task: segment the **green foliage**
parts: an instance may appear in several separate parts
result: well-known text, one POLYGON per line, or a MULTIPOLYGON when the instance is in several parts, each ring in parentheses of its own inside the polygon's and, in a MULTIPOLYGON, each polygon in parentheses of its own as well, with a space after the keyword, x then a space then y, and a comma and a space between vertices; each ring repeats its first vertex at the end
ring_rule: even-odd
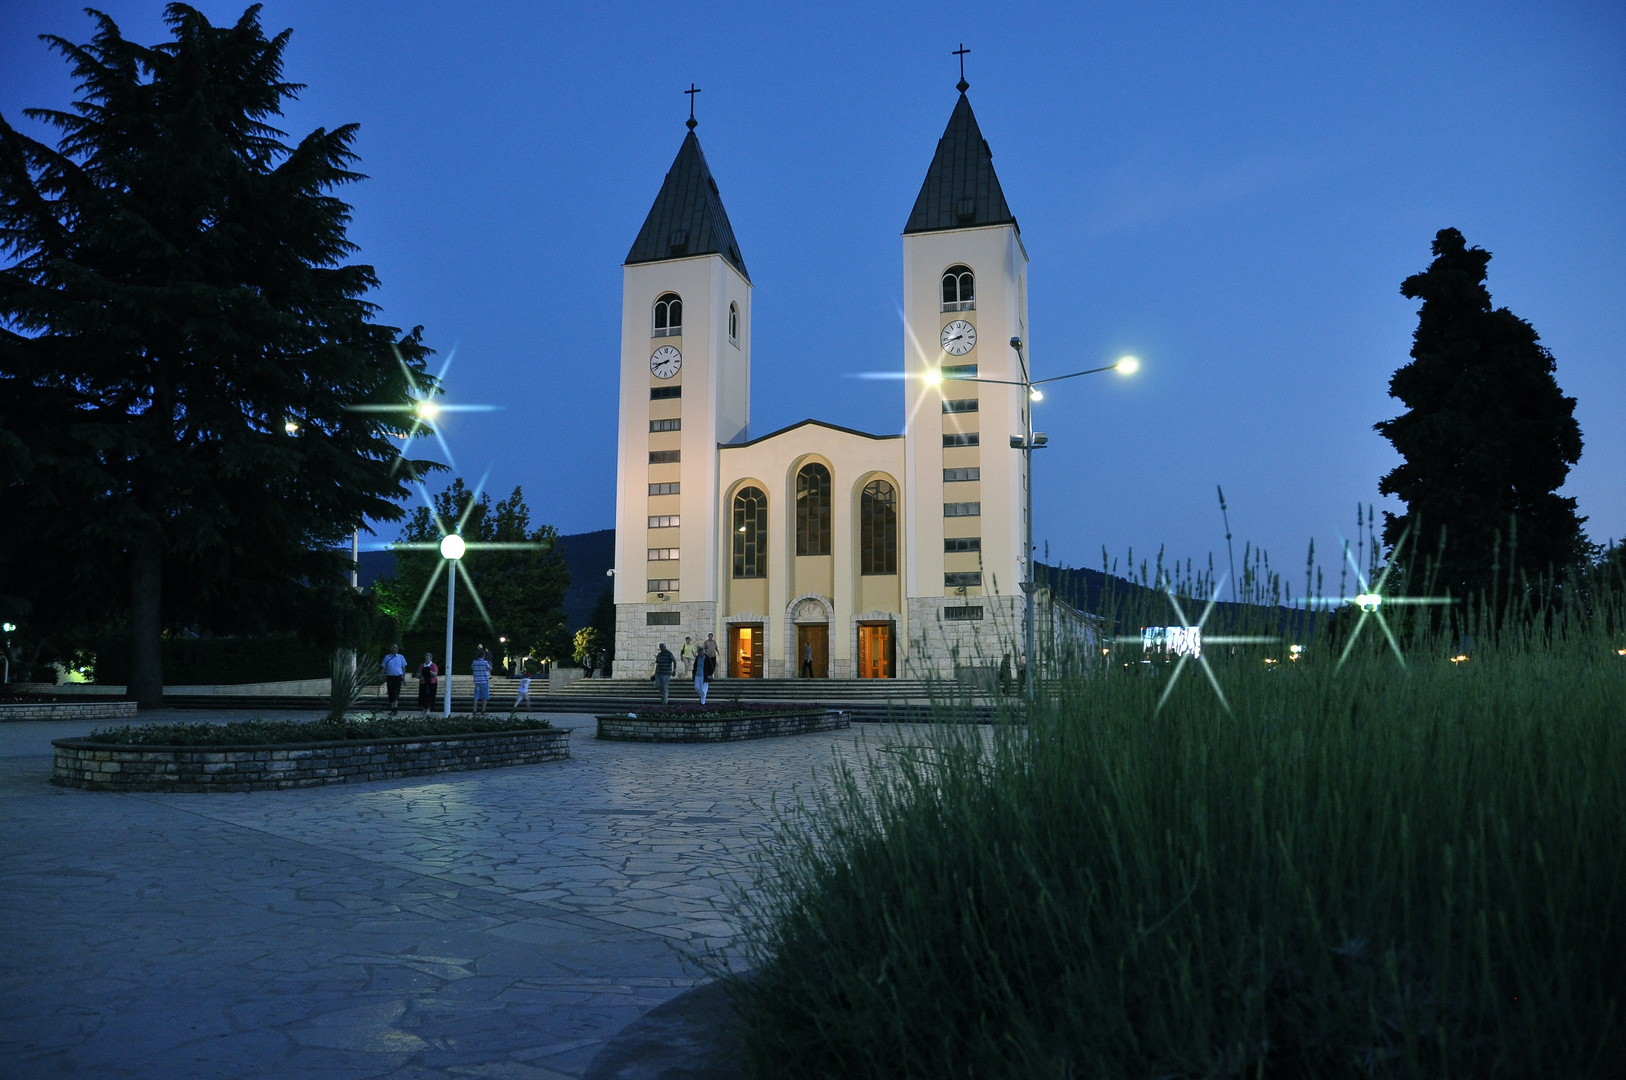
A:
POLYGON ((589 625, 594 632, 594 650, 604 650, 606 666, 613 664, 615 657, 615 606, 613 585, 607 585, 597 600, 589 625))
POLYGON ((162 725, 126 725, 90 733, 89 740, 114 745, 170 746, 256 746, 276 744, 368 740, 390 738, 550 729, 548 721, 517 718, 502 714, 482 714, 477 716, 427 717, 350 716, 309 721, 272 721, 260 719, 222 724, 210 723, 185 723, 162 725))
MULTIPOLYGON (((458 478, 434 497, 434 509, 422 506, 413 511, 401 533, 403 544, 436 545, 447 532, 456 531, 472 544, 493 543, 536 546, 483 550, 473 546, 461 559, 454 662, 472 661, 475 645, 484 643, 495 655, 553 657, 566 655, 570 639, 564 628, 563 598, 569 586, 569 571, 557 547, 557 530, 551 525, 530 526, 530 511, 518 486, 508 498, 494 504, 483 491, 478 497, 458 478), (482 614, 467 586, 470 579, 485 608, 482 614)), ((415 665, 426 650, 439 655, 446 635, 444 561, 435 549, 397 548, 395 577, 374 584, 383 611, 396 619, 413 642, 426 642, 425 650, 404 652, 415 665)))
POLYGON ((383 680, 380 658, 345 652, 335 652, 330 667, 330 706, 326 719, 335 722, 342 721, 347 713, 353 711, 369 690, 380 685, 383 680))
POLYGON ((1391 552, 1409 531, 1412 556, 1401 560, 1458 598, 1503 595, 1522 587, 1522 581, 1577 571, 1591 552, 1573 499, 1555 494, 1582 453, 1581 431, 1573 416, 1575 399, 1564 396, 1554 377, 1555 364, 1533 327, 1505 308, 1493 309, 1485 282, 1490 253, 1467 245, 1460 231, 1445 228, 1436 235, 1430 267, 1404 280, 1402 294, 1422 301, 1410 362, 1394 373, 1389 393, 1407 406, 1407 413, 1375 425, 1405 460, 1380 481, 1379 492, 1398 496, 1407 504, 1404 515, 1387 514, 1383 537, 1391 552))
POLYGON ((307 585, 338 584, 349 566, 339 550, 364 520, 396 520, 410 471, 391 468, 409 424, 410 379, 429 385, 420 335, 373 322, 374 269, 344 262, 356 250, 345 234, 351 209, 331 192, 356 180, 353 125, 316 130, 289 147, 272 123, 300 87, 281 78, 288 31, 267 39, 253 7, 232 26, 214 27, 194 8, 174 3, 164 10, 174 40, 148 47, 125 39, 110 17, 92 12, 99 28, 89 45, 46 39, 69 60, 80 94, 71 110, 27 110, 62 132, 55 148, 25 136, 0 119, 0 248, 12 259, 0 276, 0 441, 21 451, 0 474, 11 527, 0 533, 0 563, 27 570, 7 575, 25 607, 25 630, 41 638, 91 632, 99 624, 126 620, 153 667, 162 629, 200 625, 220 634, 293 627, 307 585))
POLYGON ((1407 669, 1378 647, 1356 649, 1342 669, 1323 640, 1296 663, 1263 664, 1258 650, 1216 650, 1210 658, 1230 708, 1191 666, 1159 711, 1172 669, 1112 662, 1051 682, 1025 724, 944 726, 833 767, 833 782, 785 811, 743 901, 750 915, 745 949, 712 969, 751 972, 731 983, 755 1075, 767 1077, 1344 1077, 1545 1076, 1614 1078, 1626 1073, 1626 851, 1617 834, 1626 814, 1626 667, 1618 623, 1566 610, 1518 623, 1456 664, 1451 641, 1413 637, 1407 669))
POLYGON ((579 664, 584 663, 596 653, 600 646, 599 635, 598 631, 592 626, 587 626, 579 629, 574 636, 572 654, 573 659, 579 664))
MULTIPOLYGON (((328 678, 333 650, 296 633, 212 638, 168 637, 162 641, 165 681, 167 685, 234 684, 328 678)), ((128 685, 130 678, 128 637, 117 631, 99 640, 95 647, 94 678, 97 683, 128 685)))

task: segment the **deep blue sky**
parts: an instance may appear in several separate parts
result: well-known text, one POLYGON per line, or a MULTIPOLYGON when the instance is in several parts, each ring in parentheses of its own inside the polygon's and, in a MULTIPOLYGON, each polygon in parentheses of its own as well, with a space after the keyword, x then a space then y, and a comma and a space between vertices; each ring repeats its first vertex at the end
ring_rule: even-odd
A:
MULTIPOLYGON (((1266 545, 1282 568, 1300 567, 1311 536, 1326 560, 1395 457, 1370 425, 1397 412, 1386 381, 1406 356, 1416 311, 1397 286, 1427 264, 1434 231, 1452 225, 1492 252, 1492 296, 1533 323, 1557 358, 1560 385, 1575 398, 1587 448, 1568 485, 1599 542, 1626 534, 1626 8, 1618 4, 965 4, 676 5, 270 2, 262 15, 269 31, 294 28, 286 76, 309 85, 284 125, 292 133, 357 121, 364 182, 343 193, 357 207, 352 235, 381 276, 384 317, 458 353, 448 379, 454 399, 503 404, 504 412, 458 418, 447 433, 465 475, 491 470, 500 494, 522 483, 537 518, 569 532, 612 526, 621 263, 684 133, 688 83, 699 83, 700 136, 756 284, 753 431, 759 434, 809 416, 881 433, 902 429, 902 387, 841 378, 902 363, 900 231, 955 99, 955 45, 968 44, 971 97, 1031 257, 1031 356, 1040 375, 1093 366, 1130 351, 1145 362, 1140 377, 1093 376, 1051 393, 1039 412, 1052 440, 1036 471, 1037 529, 1056 559, 1099 566, 1101 548, 1224 558, 1215 484, 1224 484, 1237 537, 1266 545)), ((85 40, 91 25, 74 3, 13 0, 0 11, 0 110, 15 124, 23 106, 64 106, 72 90, 63 62, 34 39, 42 31, 85 40)), ((160 3, 103 2, 132 38, 160 39, 160 3)), ((242 4, 203 2, 217 22, 237 18, 242 4)))

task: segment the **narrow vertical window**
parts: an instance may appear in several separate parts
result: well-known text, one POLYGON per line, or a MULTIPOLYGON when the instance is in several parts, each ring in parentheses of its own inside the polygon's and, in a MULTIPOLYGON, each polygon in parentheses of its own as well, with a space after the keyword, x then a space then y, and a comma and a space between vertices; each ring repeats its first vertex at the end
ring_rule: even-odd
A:
POLYGON ((730 342, 737 346, 739 341, 739 312, 737 304, 731 302, 729 312, 728 331, 730 342))
POLYGON ((974 274, 968 266, 958 264, 947 269, 942 276, 942 310, 948 311, 974 310, 974 274))
POLYGON ((682 300, 676 293, 666 293, 657 299, 654 309, 653 337, 681 335, 682 325, 682 300))
POLYGON ((767 576, 767 499, 765 493, 756 487, 745 487, 736 494, 733 506, 733 529, 732 546, 734 578, 762 578, 767 576))
POLYGON ((860 517, 861 532, 860 543, 860 572, 865 575, 884 575, 897 573, 897 517, 895 488, 887 481, 875 480, 866 485, 861 494, 860 517))
POLYGON ((796 555, 801 556, 826 555, 831 554, 832 512, 830 495, 831 489, 831 475, 827 467, 815 461, 803 467, 797 474, 796 509, 796 555))

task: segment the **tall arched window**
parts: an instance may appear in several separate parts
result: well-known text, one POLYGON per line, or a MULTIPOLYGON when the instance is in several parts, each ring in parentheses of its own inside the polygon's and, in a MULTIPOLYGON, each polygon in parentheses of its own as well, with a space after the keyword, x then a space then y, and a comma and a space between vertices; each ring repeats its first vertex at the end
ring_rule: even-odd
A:
POLYGON ((745 487, 736 494, 733 506, 733 578, 762 578, 767 576, 767 496, 757 487, 745 487))
POLYGON ((736 304, 731 302, 729 309, 728 331, 730 342, 737 346, 739 339, 739 310, 736 304))
POLYGON ((861 494, 860 517, 861 532, 860 543, 860 570, 863 575, 884 575, 897 573, 897 514, 895 488, 885 480, 874 480, 865 486, 861 494))
POLYGON ((958 264, 946 269, 942 278, 943 311, 961 311, 974 309, 974 276, 970 268, 964 265, 958 264))
POLYGON ((796 555, 801 556, 830 555, 831 551, 832 515, 830 494, 831 490, 831 473, 822 463, 813 462, 804 466, 797 474, 796 507, 796 555))
POLYGON ((658 298, 654 306, 653 337, 681 335, 682 323, 682 300, 676 293, 667 293, 658 298))

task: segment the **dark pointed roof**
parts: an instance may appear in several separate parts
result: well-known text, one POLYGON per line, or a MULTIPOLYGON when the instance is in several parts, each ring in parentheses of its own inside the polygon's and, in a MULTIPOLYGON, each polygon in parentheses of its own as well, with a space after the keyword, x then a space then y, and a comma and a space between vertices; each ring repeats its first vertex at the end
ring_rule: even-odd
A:
POLYGON ((1007 204, 993 167, 991 151, 981 133, 967 98, 962 90, 905 227, 904 234, 999 224, 1017 224, 1007 204))
POLYGON ((697 138, 691 129, 685 138, 648 215, 625 261, 628 265, 708 254, 719 254, 749 280, 732 228, 697 138))

